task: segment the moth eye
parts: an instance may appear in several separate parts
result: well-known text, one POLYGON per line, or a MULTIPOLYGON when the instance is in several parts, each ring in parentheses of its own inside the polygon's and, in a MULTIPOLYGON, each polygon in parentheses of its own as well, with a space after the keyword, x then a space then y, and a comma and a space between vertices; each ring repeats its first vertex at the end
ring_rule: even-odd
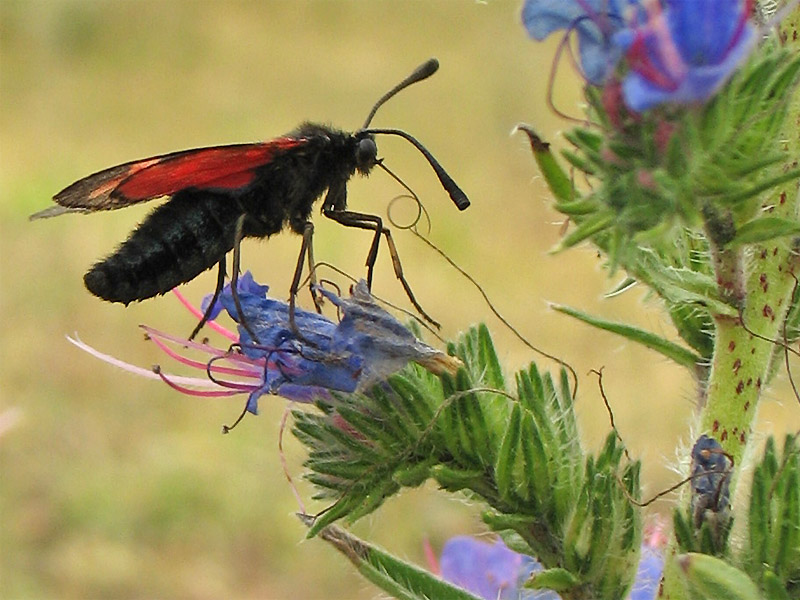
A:
POLYGON ((377 146, 373 139, 369 138, 359 140, 356 151, 356 162, 359 168, 370 168, 376 163, 377 155, 377 146))

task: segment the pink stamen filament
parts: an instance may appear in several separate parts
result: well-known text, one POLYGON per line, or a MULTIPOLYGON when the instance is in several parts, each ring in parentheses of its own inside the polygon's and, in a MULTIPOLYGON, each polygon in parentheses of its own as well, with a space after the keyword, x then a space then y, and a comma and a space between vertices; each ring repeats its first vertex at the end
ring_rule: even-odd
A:
POLYGON ((212 380, 221 387, 237 390, 240 392, 251 392, 257 390, 260 386, 256 385, 238 382, 224 380, 216 378, 212 380))
MULTIPOLYGON (((210 320, 205 324, 215 331, 234 342, 238 342, 238 336, 226 328, 220 325, 214 320, 210 320)), ((187 309, 199 320, 203 318, 203 313, 192 305, 175 287, 172 292, 187 309)))
POLYGON ((157 337, 190 349, 196 350, 217 356, 225 356, 229 351, 219 349, 207 344, 195 342, 163 332, 146 325, 140 325, 140 327, 148 336, 157 337))
MULTIPOLYGON (((183 386, 179 384, 175 381, 176 378, 169 377, 162 373, 160 369, 158 369, 155 374, 165 383, 172 388, 180 392, 191 396, 202 397, 229 397, 240 393, 244 390, 200 390, 183 386)), ((258 389, 251 386, 249 390, 258 389)))
MULTIPOLYGON (((219 366, 215 363, 209 364, 209 363, 192 359, 185 357, 171 349, 168 345, 161 341, 160 337, 155 335, 150 335, 150 339, 167 355, 182 364, 196 368, 227 375, 236 375, 244 377, 256 378, 261 379, 261 373, 264 369, 263 364, 251 369, 243 369, 219 366)), ((226 355, 222 353, 213 352, 211 353, 226 359, 232 359, 233 355, 226 355)))
POLYGON ((259 371, 263 370, 264 362, 264 358, 251 358, 244 354, 240 353, 235 353, 228 350, 222 350, 206 344, 202 344, 191 341, 165 333, 145 325, 139 325, 148 336, 165 340, 183 347, 207 353, 215 357, 223 358, 232 362, 247 366, 252 366, 254 370, 259 371))
MULTIPOLYGON (((67 336, 67 340, 74 345, 96 358, 130 373, 150 379, 159 379, 160 377, 150 369, 142 368, 118 359, 110 355, 105 354, 84 343, 76 337, 74 338, 67 336)), ((219 386, 207 379, 202 379, 193 377, 175 376, 170 376, 173 382, 201 387, 214 388, 219 386)))

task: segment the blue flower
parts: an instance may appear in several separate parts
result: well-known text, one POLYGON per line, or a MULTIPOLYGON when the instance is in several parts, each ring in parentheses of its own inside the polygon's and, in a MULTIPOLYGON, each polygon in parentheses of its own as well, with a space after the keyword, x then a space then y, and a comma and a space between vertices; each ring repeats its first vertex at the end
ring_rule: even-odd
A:
POLYGON ((708 100, 728 79, 754 46, 756 39, 756 29, 748 20, 751 7, 751 0, 665 0, 661 3, 653 2, 648 4, 648 17, 646 21, 615 33, 612 41, 624 50, 631 70, 623 81, 623 93, 627 104, 632 110, 640 112, 664 103, 686 104, 708 100))
MULTIPOLYGON (((363 280, 354 285, 350 299, 341 298, 322 288, 317 289, 344 314, 339 324, 319 314, 296 308, 294 315, 296 331, 290 325, 289 304, 266 297, 264 286, 253 285, 243 277, 246 283, 238 288, 240 302, 247 324, 258 339, 256 344, 248 331, 240 324, 239 335, 242 353, 251 359, 265 360, 275 367, 265 370, 262 387, 249 395, 248 410, 256 413, 258 397, 266 393, 295 396, 301 392, 305 395, 326 395, 328 390, 349 393, 364 390, 404 367, 409 361, 415 361, 434 372, 455 372, 459 365, 457 360, 419 341, 411 332, 373 300, 363 280)), ((230 316, 240 323, 230 287, 220 294, 220 301, 230 316)))
POLYGON ((575 31, 578 37, 578 44, 583 74, 589 82, 598 85, 604 83, 622 56, 622 49, 613 42, 613 34, 626 26, 625 21, 626 11, 635 13, 639 4, 638 0, 525 0, 522 12, 522 21, 530 36, 541 41, 557 30, 575 31))
MULTIPOLYGON (((248 271, 239 278, 237 288, 241 306, 247 323, 259 340, 256 344, 242 324, 237 335, 212 320, 207 325, 235 344, 234 350, 226 350, 174 336, 143 325, 148 338, 169 356, 185 366, 203 370, 208 378, 187 377, 164 374, 159 367, 153 371, 134 366, 97 351, 77 340, 71 341, 96 357, 134 373, 152 378, 160 378, 176 390, 189 395, 209 398, 248 394, 247 411, 257 413, 259 398, 265 394, 279 395, 297 402, 310 402, 319 397, 330 397, 329 391, 348 393, 363 391, 413 361, 436 374, 447 372, 454 374, 461 365, 460 361, 419 341, 410 331, 374 302, 363 280, 355 286, 349 299, 343 299, 323 289, 319 289, 345 316, 337 323, 317 313, 295 309, 296 331, 289 324, 289 304, 267 297, 268 287, 255 282, 248 271)), ((239 321, 230 285, 226 285, 220 295, 218 305, 239 321)), ((199 318, 204 314, 189 304, 177 290, 172 292, 199 318)))
MULTIPOLYGON (((483 542, 467 536, 457 536, 447 541, 442 550, 439 571, 443 579, 486 600, 560 600, 560 596, 552 591, 521 588, 532 574, 543 569, 542 565, 532 557, 512 551, 500 540, 493 543, 483 542)), ((627 600, 655 600, 658 591, 664 563, 662 548, 666 542, 659 523, 646 533, 635 581, 627 600)))
POLYGON ((447 541, 442 550, 440 561, 441 575, 443 579, 486 600, 516 600, 520 598, 527 600, 558 600, 559 596, 553 592, 544 590, 520 590, 521 584, 525 582, 534 571, 541 570, 542 566, 532 558, 512 551, 500 539, 494 543, 488 543, 466 536, 457 536, 447 541))

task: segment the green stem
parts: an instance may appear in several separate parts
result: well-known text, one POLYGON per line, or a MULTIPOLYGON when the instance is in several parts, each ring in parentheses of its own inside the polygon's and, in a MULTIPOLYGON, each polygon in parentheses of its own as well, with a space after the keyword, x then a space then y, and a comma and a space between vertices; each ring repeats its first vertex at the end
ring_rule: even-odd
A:
MULTIPOLYGON (((701 416, 701 432, 714 436, 731 455, 736 466, 741 465, 756 415, 756 409, 762 390, 767 383, 776 346, 782 342, 783 324, 790 305, 798 264, 798 257, 790 239, 780 238, 767 243, 749 246, 743 264, 730 260, 738 253, 736 249, 725 248, 714 252, 716 273, 721 292, 738 300, 739 292, 737 280, 741 264, 746 265, 742 303, 739 318, 715 315, 716 336, 711 369, 706 390, 706 404, 701 416)), ((794 220, 798 218, 798 184, 796 179, 773 188, 765 197, 761 208, 771 216, 794 220)), ((800 153, 800 137, 797 132, 800 121, 800 91, 795 87, 789 106, 781 150, 788 151, 789 162, 771 170, 773 175, 796 168, 796 158, 800 153)), ((787 45, 799 46, 797 35, 800 22, 800 8, 796 8, 781 24, 781 37, 787 45)))
MULTIPOLYGON (((790 240, 781 238, 767 243, 750 246, 745 261, 744 297, 739 318, 719 314, 715 318, 715 342, 709 379, 705 389, 705 405, 700 417, 701 431, 715 437, 733 458, 737 468, 745 457, 761 393, 767 384, 777 343, 782 341, 784 319, 789 308, 795 283, 794 275, 800 271, 800 258, 790 240)), ((763 207, 772 216, 797 220, 800 201, 798 183, 794 179, 775 188, 764 198, 763 207)), ((782 164, 773 176, 797 166, 795 157, 800 156, 800 136, 797 131, 800 120, 800 90, 795 87, 789 106, 781 150, 786 151, 792 164, 782 164)), ((672 600, 684 600, 690 597, 676 561, 676 546, 674 538, 668 549, 660 597, 672 600)), ((792 13, 781 22, 780 35, 785 46, 800 49, 800 6, 796 6, 792 13)), ((731 257, 715 254, 715 267, 721 292, 725 293, 731 257)), ((681 501, 685 509, 690 497, 685 493, 681 501)), ((735 479, 731 482, 730 493, 734 496, 735 479)), ((744 518, 744 513, 739 509, 739 518, 744 518)))

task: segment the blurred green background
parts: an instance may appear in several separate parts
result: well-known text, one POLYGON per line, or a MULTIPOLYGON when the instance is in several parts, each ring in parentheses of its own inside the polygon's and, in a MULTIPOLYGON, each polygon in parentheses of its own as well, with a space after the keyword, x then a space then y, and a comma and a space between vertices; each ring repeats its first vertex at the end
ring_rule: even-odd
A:
MULTIPOLYGON (((423 159, 400 139, 379 139, 381 157, 419 193, 432 218, 431 238, 481 283, 503 314, 537 345, 570 361, 581 375, 580 416, 588 446, 596 448, 610 427, 591 370, 605 367, 605 387, 627 446, 643 460, 647 496, 675 482, 676 446, 691 444, 693 381, 682 371, 651 353, 548 311, 547 301, 556 301, 674 335, 656 305, 637 290, 612 300, 601 297, 610 287, 596 253, 586 248, 555 257, 545 254, 560 236, 560 218, 551 209, 524 138, 508 135, 517 121, 530 122, 551 140, 569 123, 555 119, 544 100, 555 46, 532 43, 518 24, 518 2, 208 2, 82 2, 1 0, 0 5, 0 239, 3 329, 0 338, 0 534, 0 596, 7 598, 373 598, 380 595, 319 540, 305 541, 295 502, 281 470, 277 444, 283 400, 264 398, 260 417, 247 419, 230 435, 220 436, 220 426, 238 416, 241 400, 192 400, 159 384, 120 372, 70 346, 63 337, 74 332, 97 348, 144 367, 166 359, 139 334, 139 322, 181 335, 190 332, 194 321, 170 295, 126 308, 98 301, 82 288, 82 273, 129 232, 150 207, 29 223, 28 214, 48 206, 53 194, 81 176, 121 162, 184 148, 267 139, 289 131, 306 118, 350 129, 359 127, 374 100, 429 56, 438 56, 442 66, 434 78, 402 93, 379 111, 373 125, 403 128, 422 140, 466 191, 474 204, 463 214, 453 207, 423 159)), ((481 532, 478 506, 425 487, 405 492, 354 528, 356 533, 422 565, 425 539, 438 550, 450 535, 481 532)), ((537 358, 498 324, 475 289, 409 233, 396 232, 408 279, 426 310, 443 322, 446 337, 480 320, 488 321, 509 370, 537 358)), ((300 240, 289 234, 243 246, 244 264, 279 295, 288 287, 300 240)), ((317 219, 316 257, 360 275, 370 236, 317 219)), ((354 179, 349 187, 351 208, 381 214, 401 189, 378 170, 370 180, 354 179)), ((768 394, 761 413, 760 430, 781 432, 800 428, 796 403, 784 380, 768 394)), ((563 110, 579 116, 580 91, 564 60, 553 100, 563 110)), ((383 252, 373 288, 377 294, 407 305, 383 252)), ((209 273, 185 288, 195 303, 214 286, 209 273)), ((289 469, 299 478, 303 453, 287 435, 289 469)), ((669 499, 650 510, 667 512, 669 499)), ((299 483, 306 499, 313 490, 299 483)))

